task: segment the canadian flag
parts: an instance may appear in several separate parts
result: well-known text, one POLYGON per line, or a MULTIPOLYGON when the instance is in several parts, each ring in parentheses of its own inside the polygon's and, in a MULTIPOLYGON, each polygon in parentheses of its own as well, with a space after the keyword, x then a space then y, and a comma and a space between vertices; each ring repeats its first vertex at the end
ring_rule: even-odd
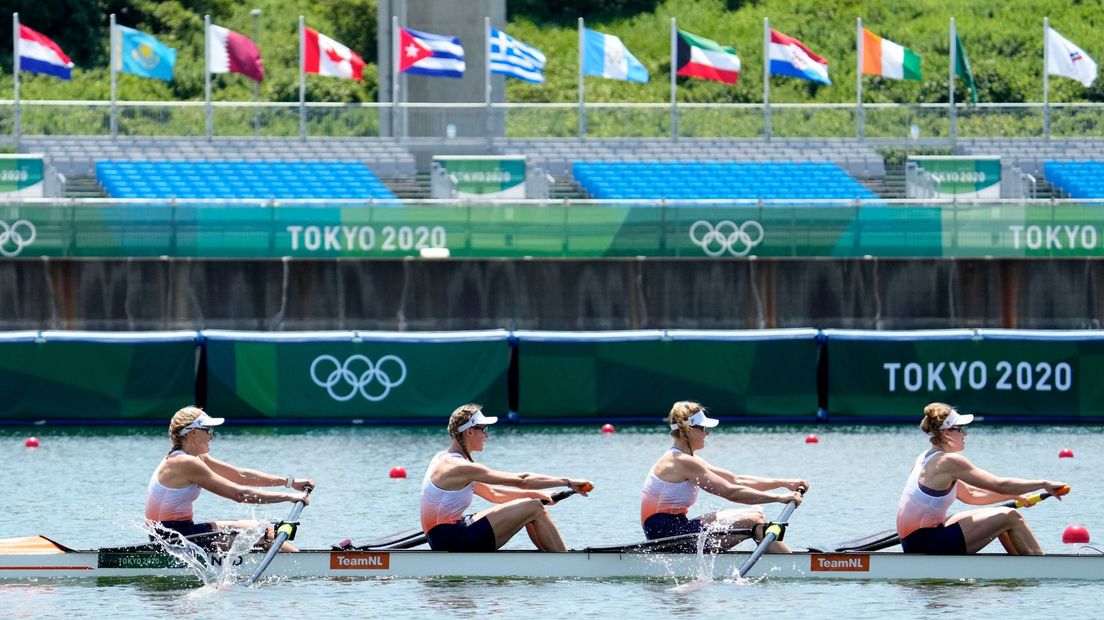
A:
POLYGON ((348 47, 308 27, 304 27, 305 40, 304 51, 304 72, 318 75, 338 77, 349 79, 362 80, 363 69, 365 64, 362 58, 351 51, 348 47))

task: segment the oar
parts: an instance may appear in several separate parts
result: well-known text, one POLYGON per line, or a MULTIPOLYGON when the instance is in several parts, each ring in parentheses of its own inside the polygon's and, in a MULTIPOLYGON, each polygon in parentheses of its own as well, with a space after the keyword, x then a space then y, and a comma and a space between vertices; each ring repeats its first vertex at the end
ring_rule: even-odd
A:
MULTIPOLYGON (((834 553, 850 551, 858 552, 867 551, 875 551, 900 544, 901 540, 894 528, 869 536, 837 544, 828 548, 816 547, 810 547, 809 551, 821 553, 834 553)), ((1064 496, 1070 492, 1069 486, 1062 486, 1053 494, 1044 491, 1027 496, 1026 500, 1012 500, 999 504, 1000 507, 1017 508, 1032 506, 1052 496, 1064 496)))
MULTIPOLYGON (((776 521, 765 528, 763 539, 751 555, 737 571, 737 576, 741 578, 748 574, 750 570, 753 566, 766 551, 769 546, 781 535, 792 513, 798 504, 794 501, 790 501, 783 509, 779 517, 776 521)), ((803 496, 806 489, 799 489, 799 493, 803 496)))
MULTIPOLYGON (((335 549, 352 549, 361 550, 384 549, 408 549, 427 543, 427 536, 422 530, 418 529, 398 532, 373 542, 358 546, 352 546, 351 541, 347 539, 334 546, 335 549)), ((543 504, 557 503, 577 493, 575 490, 566 490, 553 494, 549 500, 542 500, 543 504)), ((593 486, 588 484, 583 490, 588 493, 592 490, 593 486)))
MULTIPOLYGON (((246 586, 253 586, 275 557, 282 545, 294 531, 295 523, 298 519, 302 510, 305 505, 301 499, 295 503, 291 512, 286 520, 277 528, 275 537, 267 553, 255 571, 246 582, 246 586)), ((313 489, 311 487, 305 487, 304 491, 308 496, 313 489)))

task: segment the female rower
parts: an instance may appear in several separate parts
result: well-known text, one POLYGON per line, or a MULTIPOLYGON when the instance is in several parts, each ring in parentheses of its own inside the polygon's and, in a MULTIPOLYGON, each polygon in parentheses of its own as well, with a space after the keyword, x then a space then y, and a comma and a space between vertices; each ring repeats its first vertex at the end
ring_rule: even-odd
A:
POLYGON ((965 447, 966 426, 975 416, 961 414, 949 405, 937 402, 926 405, 920 427, 929 437, 932 447, 917 458, 901 496, 897 514, 897 530, 904 552, 944 555, 975 554, 997 537, 1009 554, 1041 555, 1043 551, 1018 510, 1006 506, 962 511, 948 518, 947 511, 956 498, 966 504, 981 505, 1012 499, 1023 499, 1019 496, 1041 488, 1060 498, 1058 491, 1065 484, 1052 481, 999 477, 977 467, 961 454, 965 447))
MULTIPOLYGON (((147 521, 162 534, 191 536, 224 530, 240 530, 256 526, 257 522, 248 520, 195 523, 193 519, 193 503, 203 489, 240 503, 262 504, 284 502, 309 502, 307 489, 316 486, 312 480, 278 476, 238 467, 215 459, 209 452, 209 445, 214 436, 213 427, 223 424, 224 419, 211 417, 198 407, 185 407, 175 413, 169 425, 169 436, 173 447, 153 473, 148 484, 145 514, 147 521), (254 487, 285 487, 290 491, 270 491, 254 487)), ((294 547, 285 543, 282 550, 295 551, 294 547)), ((271 524, 268 529, 268 540, 273 537, 271 524)))
MULTIPOLYGON (((646 538, 650 540, 717 530, 756 528, 766 521, 761 509, 729 509, 707 514, 691 519, 686 516, 690 507, 696 502, 699 489, 734 502, 749 504, 802 502, 802 494, 797 491, 809 489, 808 483, 800 479, 775 479, 736 474, 708 463, 694 452, 704 448, 709 428, 716 427, 719 421, 708 417, 702 405, 688 400, 673 404, 668 419, 673 445, 655 464, 645 478, 641 504, 641 521, 646 538), (784 487, 788 492, 774 494, 765 491, 784 487)), ((711 550, 724 550, 747 538, 747 534, 727 534, 710 541, 711 550)), ((767 550, 771 552, 789 553, 789 547, 777 540, 767 550)), ((689 540, 686 549, 695 548, 694 542, 689 540)), ((762 539, 761 529, 754 538, 762 539)))
POLYGON ((551 503, 551 496, 536 490, 564 486, 585 496, 592 486, 587 480, 527 473, 507 473, 494 470, 473 461, 471 453, 483 451, 487 436, 487 427, 497 422, 497 417, 484 416, 478 405, 466 404, 456 409, 450 417, 447 428, 451 441, 449 448, 435 455, 428 467, 421 487, 420 510, 422 526, 432 550, 473 552, 496 551, 524 527, 532 541, 540 551, 566 551, 565 544, 544 506, 551 503), (463 515, 471 504, 473 493, 497 505, 469 517, 463 515), (508 489, 490 485, 502 485, 519 489, 508 489))

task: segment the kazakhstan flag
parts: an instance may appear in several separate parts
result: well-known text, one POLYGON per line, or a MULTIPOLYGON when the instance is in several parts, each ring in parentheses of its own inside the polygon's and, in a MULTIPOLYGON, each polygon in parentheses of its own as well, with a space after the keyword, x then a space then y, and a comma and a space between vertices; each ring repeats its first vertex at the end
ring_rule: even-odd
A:
POLYGON ((119 30, 120 49, 117 51, 116 64, 117 70, 144 77, 172 81, 177 52, 159 41, 153 36, 134 29, 122 26, 116 26, 119 30))

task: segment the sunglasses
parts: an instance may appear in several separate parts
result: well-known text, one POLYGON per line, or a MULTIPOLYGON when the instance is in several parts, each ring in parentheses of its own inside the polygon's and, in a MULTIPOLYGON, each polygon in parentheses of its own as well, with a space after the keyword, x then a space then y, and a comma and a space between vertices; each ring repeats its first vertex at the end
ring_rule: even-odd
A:
POLYGON ((946 430, 961 432, 963 435, 967 434, 967 429, 963 426, 954 426, 946 430))
POLYGON ((484 425, 478 425, 471 428, 480 431, 485 435, 489 434, 488 433, 487 429, 488 427, 484 425))
POLYGON ((689 427, 700 431, 707 431, 706 427, 699 425, 693 425, 689 427))

